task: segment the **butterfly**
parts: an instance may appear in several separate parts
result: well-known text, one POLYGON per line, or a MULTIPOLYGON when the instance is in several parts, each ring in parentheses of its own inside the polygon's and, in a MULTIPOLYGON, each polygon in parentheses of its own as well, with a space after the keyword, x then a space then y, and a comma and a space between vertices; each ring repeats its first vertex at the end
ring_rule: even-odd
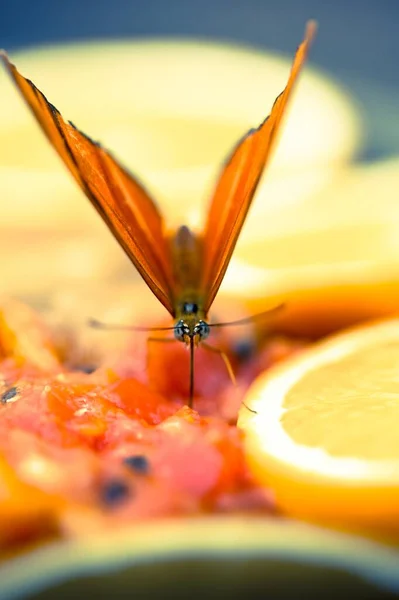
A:
POLYGON ((286 87, 274 102, 270 115, 258 127, 247 132, 231 153, 224 165, 212 196, 204 230, 199 236, 183 224, 172 236, 165 233, 164 220, 155 203, 140 182, 133 176, 103 147, 77 128, 72 122, 66 122, 58 111, 32 82, 21 75, 5 53, 1 52, 1 58, 18 89, 46 136, 94 207, 98 212, 143 279, 174 320, 174 338, 190 347, 190 405, 192 404, 194 389, 194 347, 209 336, 211 326, 206 319, 225 274, 263 171, 271 155, 292 90, 307 56, 316 28, 312 20, 307 25, 304 39, 297 50, 286 87))

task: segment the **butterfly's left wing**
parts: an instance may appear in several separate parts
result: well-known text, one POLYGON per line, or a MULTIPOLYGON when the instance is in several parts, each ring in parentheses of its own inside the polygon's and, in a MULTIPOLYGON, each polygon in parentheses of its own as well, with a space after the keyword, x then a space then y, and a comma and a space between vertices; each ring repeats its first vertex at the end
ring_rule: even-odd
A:
POLYGON ((174 315, 174 281, 169 246, 164 234, 162 217, 152 199, 141 184, 99 144, 95 142, 69 122, 65 122, 58 110, 48 101, 44 95, 30 80, 23 77, 9 60, 5 53, 1 51, 0 56, 15 83, 48 139, 91 202, 150 288, 173 317, 174 315))
POLYGON ((257 129, 249 131, 232 153, 218 181, 212 200, 204 233, 204 265, 201 289, 205 312, 208 312, 222 281, 264 168, 270 156, 292 90, 307 56, 308 50, 316 29, 315 22, 309 22, 306 29, 305 38, 297 50, 287 85, 275 102, 270 115, 257 129))

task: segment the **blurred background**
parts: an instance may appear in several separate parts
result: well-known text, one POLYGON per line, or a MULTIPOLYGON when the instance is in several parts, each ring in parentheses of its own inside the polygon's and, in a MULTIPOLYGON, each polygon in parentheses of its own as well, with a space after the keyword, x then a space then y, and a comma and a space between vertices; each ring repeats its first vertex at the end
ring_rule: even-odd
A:
POLYGON ((320 23, 320 33, 312 53, 312 63, 327 70, 341 81, 350 91, 358 96, 367 112, 370 143, 364 151, 364 157, 373 157, 398 150, 399 140, 398 107, 399 81, 397 59, 399 52, 399 6, 395 0, 371 0, 365 4, 362 0, 326 2, 315 0, 204 0, 198 2, 191 0, 115 0, 71 0, 62 3, 49 0, 21 0, 12 3, 1 0, 2 18, 0 24, 1 45, 10 52, 27 47, 92 40, 130 40, 154 37, 186 37, 246 44, 291 55, 307 20, 312 17, 320 23), (389 115, 395 121, 387 126, 389 115))
MULTIPOLYGON (((393 0, 322 3, 316 0, 130 0, 71 0, 62 3, 48 0, 1 2, 0 42, 24 74, 32 79, 68 119, 113 150, 124 163, 142 178, 174 225, 185 221, 194 226, 201 221, 219 166, 235 140, 267 114, 273 101, 286 82, 290 63, 309 17, 318 20, 319 31, 270 171, 262 184, 221 293, 241 298, 252 311, 278 297, 317 288, 355 286, 355 303, 364 295, 364 285, 376 280, 395 281, 399 263, 397 191, 399 184, 399 73, 396 65, 399 54, 399 5, 393 0)), ((121 285, 134 286, 136 277, 130 265, 48 147, 4 73, 0 78, 2 106, 0 113, 0 187, 3 199, 0 209, 0 251, 11 257, 0 265, 0 276, 7 291, 31 302, 62 296, 74 298, 70 305, 95 297, 95 304, 84 309, 92 314, 100 295, 107 307, 121 285)), ((399 301, 399 295, 391 294, 390 305, 376 311, 388 311, 399 301)), ((150 303, 153 298, 142 285, 139 297, 150 303)))

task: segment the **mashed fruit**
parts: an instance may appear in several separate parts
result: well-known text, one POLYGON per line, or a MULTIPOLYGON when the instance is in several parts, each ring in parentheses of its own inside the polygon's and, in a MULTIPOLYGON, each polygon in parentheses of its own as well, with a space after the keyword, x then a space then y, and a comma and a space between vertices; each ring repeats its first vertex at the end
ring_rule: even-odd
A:
MULTIPOLYGON (((193 410, 187 407, 188 373, 188 354, 182 344, 149 344, 147 353, 139 353, 134 332, 120 362, 73 365, 73 348, 66 353, 61 351, 56 331, 51 331, 39 316, 25 305, 8 301, 0 307, 0 547, 3 553, 16 546, 51 536, 66 537, 104 528, 121 526, 133 520, 221 512, 256 511, 266 513, 274 511, 271 496, 254 482, 248 470, 243 450, 242 435, 236 426, 236 418, 245 390, 259 372, 301 348, 304 342, 274 337, 267 340, 257 352, 245 358, 231 348, 229 355, 237 377, 237 384, 233 385, 219 356, 199 348, 196 357, 196 393, 193 410)), ((221 337, 218 342, 228 351, 227 342, 221 337)))

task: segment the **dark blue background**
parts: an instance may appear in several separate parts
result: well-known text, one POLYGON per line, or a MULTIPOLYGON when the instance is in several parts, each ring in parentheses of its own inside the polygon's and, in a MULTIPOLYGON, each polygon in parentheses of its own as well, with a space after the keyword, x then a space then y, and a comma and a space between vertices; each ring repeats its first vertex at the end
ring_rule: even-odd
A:
POLYGON ((342 82, 360 101, 367 116, 369 140, 363 158, 374 158, 399 152, 399 0, 203 0, 199 2, 191 0, 52 0, 0 0, 0 45, 9 51, 35 45, 78 40, 106 38, 110 39, 158 36, 182 36, 233 41, 286 52, 291 55, 300 39, 307 19, 317 18, 320 28, 318 38, 313 48, 311 59, 313 63, 327 70, 342 82))

